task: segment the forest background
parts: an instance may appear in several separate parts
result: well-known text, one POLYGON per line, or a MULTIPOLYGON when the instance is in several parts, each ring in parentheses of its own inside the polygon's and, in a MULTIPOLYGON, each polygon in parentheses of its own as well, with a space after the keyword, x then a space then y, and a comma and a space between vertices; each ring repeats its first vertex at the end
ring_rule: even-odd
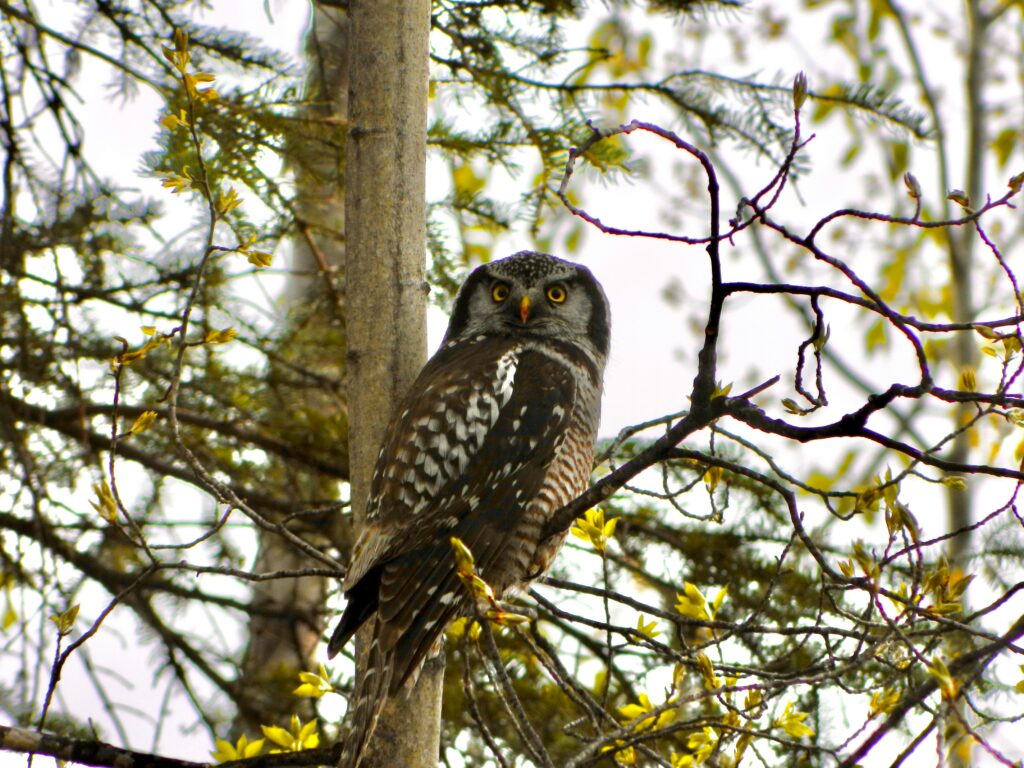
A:
MULTIPOLYGON (((408 83, 425 102, 425 249, 435 340, 457 281, 477 262, 530 246, 589 264, 609 291, 616 323, 595 492, 562 520, 580 518, 553 575, 526 599, 538 618, 521 626, 458 627, 450 639, 438 744, 448 765, 935 764, 1014 764, 1022 758, 1013 733, 1024 710, 1021 582, 1021 293, 1014 270, 1020 220, 1024 5, 975 1, 937 9, 880 0, 755 3, 464 1, 418 5, 430 79, 408 83)), ((237 5, 164 2, 37 4, 3 1, 0 383, 1 747, 79 757, 102 740, 120 748, 201 761, 321 747, 304 759, 328 760, 352 683, 352 660, 324 671, 321 635, 339 606, 337 586, 352 538, 349 446, 360 426, 348 362, 363 338, 352 324, 353 222, 345 203, 351 94, 376 97, 354 81, 373 39, 356 34, 360 3, 251 5, 240 23, 237 5)), ((408 308, 423 333, 425 309, 388 290, 421 280, 413 272, 367 291, 408 308)), ((417 4, 376 3, 377 17, 406 11, 417 4)), ((410 724, 425 711, 399 707, 388 717, 410 724)), ((409 368, 422 362, 423 344, 410 336, 409 368)), ((365 194, 399 194, 383 180, 365 194)))

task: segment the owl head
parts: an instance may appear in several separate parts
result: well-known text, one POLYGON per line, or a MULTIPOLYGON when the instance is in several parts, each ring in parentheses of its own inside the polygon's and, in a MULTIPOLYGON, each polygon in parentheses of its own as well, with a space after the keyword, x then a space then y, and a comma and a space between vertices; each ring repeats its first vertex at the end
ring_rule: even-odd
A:
POLYGON ((542 253, 522 251, 511 256, 482 265, 473 271, 462 286, 457 296, 443 346, 481 335, 500 335, 541 339, 559 339, 587 349, 602 363, 607 356, 610 338, 610 313, 607 299, 601 286, 587 267, 542 253))

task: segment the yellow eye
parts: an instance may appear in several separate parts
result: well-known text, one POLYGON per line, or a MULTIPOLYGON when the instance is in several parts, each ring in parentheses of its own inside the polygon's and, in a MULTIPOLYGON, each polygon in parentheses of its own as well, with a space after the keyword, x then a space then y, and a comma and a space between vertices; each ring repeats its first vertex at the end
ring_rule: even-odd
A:
POLYGON ((504 283, 496 283, 492 288, 492 299, 498 303, 505 301, 508 297, 510 293, 510 290, 508 285, 504 283))
POLYGON ((567 292, 564 286, 556 284, 548 287, 546 294, 548 299, 552 302, 558 304, 563 303, 567 297, 567 292))

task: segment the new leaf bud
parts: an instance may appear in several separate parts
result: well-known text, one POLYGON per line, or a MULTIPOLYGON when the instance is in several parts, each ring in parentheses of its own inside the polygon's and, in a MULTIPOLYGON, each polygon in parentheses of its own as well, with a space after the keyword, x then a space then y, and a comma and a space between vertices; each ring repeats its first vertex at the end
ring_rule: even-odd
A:
POLYGON ((907 188, 910 197, 916 200, 921 198, 922 194, 920 185, 918 179, 909 171, 904 174, 903 179, 904 183, 907 188))
POLYGON ((793 104, 795 110, 800 110, 806 100, 808 93, 808 83, 806 74, 802 71, 795 76, 793 86, 793 104))

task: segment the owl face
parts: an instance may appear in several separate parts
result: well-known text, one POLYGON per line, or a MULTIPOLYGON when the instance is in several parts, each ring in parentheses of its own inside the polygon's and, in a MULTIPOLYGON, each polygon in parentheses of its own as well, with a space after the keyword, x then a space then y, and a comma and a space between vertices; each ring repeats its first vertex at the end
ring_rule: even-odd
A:
POLYGON ((469 276, 458 294, 443 345, 482 335, 501 335, 543 339, 560 339, 590 350, 596 358, 603 361, 608 352, 610 325, 608 302, 599 284, 587 268, 546 254, 523 251, 512 256, 480 266, 469 276))

